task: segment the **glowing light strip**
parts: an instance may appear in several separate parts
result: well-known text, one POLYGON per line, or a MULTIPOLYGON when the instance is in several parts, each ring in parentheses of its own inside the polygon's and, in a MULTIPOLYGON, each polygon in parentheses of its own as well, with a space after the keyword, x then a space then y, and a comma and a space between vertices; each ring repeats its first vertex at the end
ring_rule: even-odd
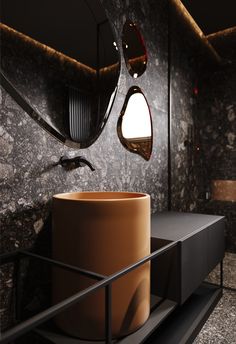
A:
POLYGON ((91 73, 96 73, 95 69, 92 68, 86 65, 81 63, 74 59, 46 45, 41 43, 34 39, 10 27, 2 23, 0 23, 0 29, 1 29, 5 31, 23 41, 39 49, 45 53, 51 56, 54 56, 60 60, 62 60, 66 61, 80 69, 87 69, 85 70, 91 73))
POLYGON ((207 38, 190 14, 187 10, 183 4, 180 0, 171 0, 173 4, 177 9, 178 11, 189 24, 190 25, 192 29, 208 50, 217 62, 221 63, 221 58, 210 43, 209 42, 207 38))
POLYGON ((227 29, 221 30, 217 32, 210 34, 206 36, 208 38, 206 39, 210 39, 220 36, 224 36, 229 35, 235 33, 236 35, 236 26, 228 28, 227 29))
MULTIPOLYGON (((46 45, 41 43, 34 39, 8 26, 0 22, 0 30, 2 30, 13 36, 14 36, 20 40, 37 48, 48 55, 56 58, 60 61, 64 61, 70 64, 79 69, 95 75, 97 73, 96 69, 90 67, 54 49, 46 45)), ((110 72, 112 69, 116 69, 119 68, 119 63, 114 64, 109 66, 103 67, 99 70, 101 74, 102 73, 110 72)))

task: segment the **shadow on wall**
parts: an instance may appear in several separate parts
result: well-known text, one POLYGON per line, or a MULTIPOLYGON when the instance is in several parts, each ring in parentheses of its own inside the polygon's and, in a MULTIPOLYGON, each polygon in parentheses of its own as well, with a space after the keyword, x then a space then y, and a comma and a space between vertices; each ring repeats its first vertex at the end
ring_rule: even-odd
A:
MULTIPOLYGON (((27 258, 22 261, 22 274, 24 274, 24 278, 21 279, 21 286, 20 295, 21 299, 19 304, 19 308, 21 312, 20 317, 21 319, 25 319, 30 317, 41 311, 46 308, 50 305, 51 287, 51 268, 50 264, 41 261, 33 258, 27 258)), ((34 253, 37 254, 48 257, 51 257, 51 213, 46 220, 44 225, 37 238, 34 245, 34 253)))
MULTIPOLYGON (((0 318, 1 330, 3 331, 17 323, 19 319, 25 319, 31 316, 47 307, 50 301, 50 276, 51 276, 49 264, 43 263, 35 259, 24 258, 20 262, 19 270, 17 267, 17 260, 13 263, 9 263, 2 265, 0 270, 1 280, 0 303, 1 307, 0 318)), ((29 249, 33 248, 35 253, 50 257, 51 253, 51 214, 48 214, 48 204, 45 204, 33 209, 19 211, 11 216, 7 215, 1 219, 2 224, 0 228, 7 228, 9 229, 1 234, 3 253, 8 252, 15 251, 18 246, 22 249, 29 249), (37 214, 40 214, 41 219, 33 223, 31 221, 37 218, 37 214), (45 216, 45 220, 42 219, 42 212, 45 216)))
MULTIPOLYGON (((44 230, 49 227, 49 220, 51 209, 51 201, 43 203, 35 203, 34 205, 27 208, 20 208, 13 212, 7 210, 6 212, 1 214, 1 253, 5 253, 13 251, 19 248, 23 249, 27 249, 32 248, 32 246, 36 245, 36 240, 38 240, 44 230)), ((43 252, 46 249, 42 247, 43 252)))

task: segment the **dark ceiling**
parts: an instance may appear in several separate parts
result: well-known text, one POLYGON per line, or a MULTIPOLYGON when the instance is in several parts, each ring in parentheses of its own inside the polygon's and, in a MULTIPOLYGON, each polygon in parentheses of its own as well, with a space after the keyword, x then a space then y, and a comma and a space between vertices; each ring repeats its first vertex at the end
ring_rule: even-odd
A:
POLYGON ((201 29, 205 35, 213 33, 232 27, 236 26, 236 0, 181 0, 184 5, 195 21, 201 29))

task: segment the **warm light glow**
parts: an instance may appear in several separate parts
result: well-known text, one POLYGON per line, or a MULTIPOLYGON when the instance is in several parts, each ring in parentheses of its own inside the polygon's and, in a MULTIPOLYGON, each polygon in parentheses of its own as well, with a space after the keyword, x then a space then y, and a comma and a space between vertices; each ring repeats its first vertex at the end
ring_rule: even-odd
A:
POLYGON ((2 30, 7 33, 13 35, 11 36, 18 40, 26 43, 37 48, 39 52, 52 57, 58 60, 59 61, 65 61, 71 65, 72 65, 77 68, 82 70, 86 70, 86 72, 96 74, 96 70, 87 65, 84 64, 60 52, 24 34, 0 22, 0 31, 2 30))
MULTIPOLYGON (((96 75, 97 71, 93 68, 78 61, 56 50, 46 45, 41 43, 26 35, 22 33, 17 31, 10 27, 0 22, 0 37, 1 35, 1 30, 2 30, 8 34, 11 34, 14 38, 18 40, 26 43, 37 48, 39 52, 39 54, 44 54, 49 56, 60 61, 66 62, 75 68, 79 70, 86 71, 87 73, 91 73, 95 75, 96 75)), ((119 63, 115 63, 115 64, 100 68, 100 74, 104 73, 109 73, 113 70, 115 70, 119 67, 119 63)), ((115 49, 118 50, 118 48, 116 45, 115 49)), ((114 41, 112 45, 116 44, 114 41)))
POLYGON ((174 5, 178 12, 186 22, 190 25, 191 29, 197 36, 205 46, 213 57, 219 63, 221 62, 221 58, 210 43, 207 38, 202 31, 190 14, 185 7, 181 1, 182 0, 171 0, 171 3, 174 5))
POLYGON ((210 34, 206 36, 208 40, 209 38, 210 40, 215 38, 216 37, 222 36, 222 37, 232 34, 236 33, 236 26, 232 27, 210 34))
POLYGON ((151 124, 149 108, 147 104, 146 100, 142 93, 135 93, 130 96, 123 118, 122 125, 122 131, 123 137, 128 139, 132 138, 151 137, 151 124))

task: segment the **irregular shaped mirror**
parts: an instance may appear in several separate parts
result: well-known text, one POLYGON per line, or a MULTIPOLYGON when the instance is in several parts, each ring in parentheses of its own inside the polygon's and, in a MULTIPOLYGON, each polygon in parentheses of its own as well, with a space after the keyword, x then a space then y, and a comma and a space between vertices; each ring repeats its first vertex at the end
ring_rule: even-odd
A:
POLYGON ((118 121, 117 128, 118 135, 121 142, 124 147, 130 151, 135 153, 141 155, 144 159, 149 160, 151 155, 153 138, 152 122, 150 110, 147 101, 140 88, 136 86, 130 88, 128 92, 118 121))
POLYGON ((51 0, 24 0, 20 1, 12 0, 1 0, 1 83, 17 102, 43 127, 68 146, 79 148, 85 148, 92 144, 100 134, 107 120, 115 95, 119 76, 120 58, 116 43, 113 29, 99 0, 69 0, 65 1, 51 0))
POLYGON ((139 77, 141 75, 145 72, 147 63, 147 54, 146 49, 143 38, 136 24, 129 20, 127 20, 124 25, 123 30, 122 39, 123 51, 126 63, 127 68, 130 74, 135 78, 139 77))

